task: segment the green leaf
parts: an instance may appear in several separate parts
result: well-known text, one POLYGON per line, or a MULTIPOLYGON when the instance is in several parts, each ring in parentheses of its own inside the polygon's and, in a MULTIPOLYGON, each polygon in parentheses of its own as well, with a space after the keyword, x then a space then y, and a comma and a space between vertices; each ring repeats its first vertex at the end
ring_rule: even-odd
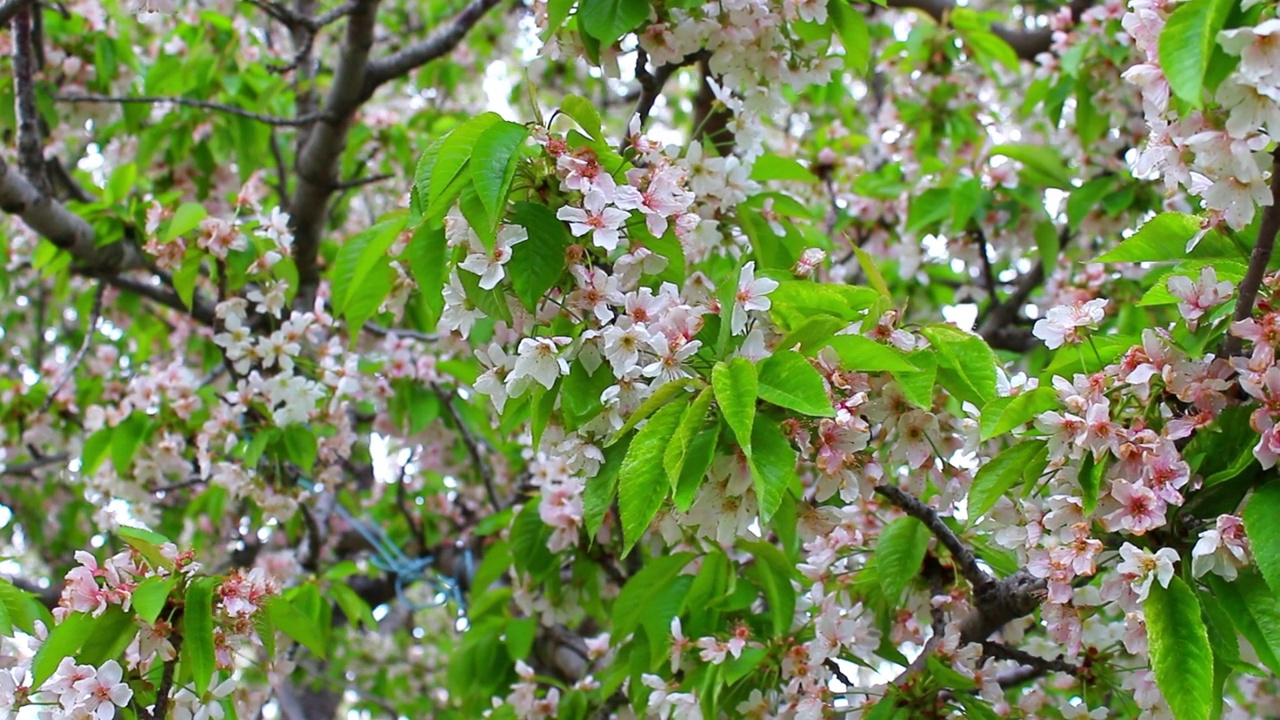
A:
POLYGON ((646 0, 581 0, 579 4, 578 16, 586 33, 600 42, 601 47, 611 46, 626 33, 634 29, 648 18, 650 7, 646 0))
POLYGON ((131 614, 118 605, 109 605, 104 613, 95 619, 76 655, 79 662, 96 666, 120 656, 136 636, 139 628, 131 614))
POLYGON ((845 64, 848 69, 859 74, 866 72, 871 59, 871 40, 869 28, 863 13, 853 7, 837 2, 828 5, 845 51, 845 64))
POLYGON ((583 495, 583 507, 584 525, 590 538, 594 539, 603 523, 604 517, 610 509, 617 490, 618 476, 622 462, 629 447, 629 440, 603 449, 605 460, 597 474, 588 480, 583 495))
POLYGON ((134 412, 126 419, 117 425, 112 432, 111 439, 111 457, 116 470, 121 476, 127 476, 135 454, 149 433, 148 417, 140 412, 134 412))
POLYGON ((1259 569, 1273 591, 1279 593, 1275 588, 1280 588, 1280 521, 1280 482, 1265 482, 1255 488, 1246 505, 1242 516, 1250 546, 1259 569))
POLYGON ((154 567, 173 569, 173 562, 165 556, 162 549, 164 545, 173 543, 168 538, 158 533, 146 529, 127 526, 122 526, 116 529, 115 534, 146 558, 154 567))
POLYGON ((443 140, 430 169, 425 215, 429 218, 444 214, 452 203, 461 193, 465 184, 470 178, 463 171, 472 155, 475 144, 488 128, 503 120, 496 113, 486 112, 469 120, 449 133, 443 140))
POLYGON ((51 628, 48 636, 34 656, 32 666, 32 688, 38 688, 53 674, 63 658, 74 656, 86 640, 97 619, 86 613, 77 612, 67 616, 62 622, 51 628))
POLYGON ((605 140, 602 127, 602 119, 592 103, 584 97, 577 95, 569 95, 562 102, 560 108, 561 113, 573 119, 586 133, 593 140, 601 141, 605 140))
POLYGON ((282 596, 275 596, 267 602, 266 609, 272 625, 322 659, 326 658, 327 650, 323 632, 315 618, 301 609, 293 602, 282 596))
POLYGON ((204 258, 202 254, 197 252, 189 252, 184 258, 177 271, 175 271, 172 278, 175 291, 186 308, 191 308, 197 281, 199 277, 204 258))
POLYGON ((185 202, 178 208, 168 222, 160 239, 164 242, 169 242, 195 229, 206 216, 207 212, 203 205, 193 202, 185 202))
POLYGON ((758 395, 758 380, 756 367, 749 361, 743 358, 735 358, 726 363, 717 363, 712 372, 712 382, 716 399, 722 415, 747 457, 751 457, 752 428, 755 416, 756 399, 758 395))
POLYGON ((989 402, 981 409, 980 438, 983 441, 1002 435, 1031 421, 1041 413, 1056 409, 1059 405, 1056 394, 1051 388, 1039 387, 1033 390, 1024 392, 1017 395, 998 398, 989 402))
POLYGON ((1102 481, 1106 468, 1111 456, 1104 456, 1101 460, 1096 462, 1092 453, 1086 453, 1077 475, 1077 481, 1081 488, 1083 514, 1087 517, 1091 515, 1096 508, 1098 495, 1102 485, 1102 481))
POLYGON ((892 294, 881 271, 870 254, 858 246, 854 246, 853 251, 863 272, 867 277, 869 285, 884 297, 892 300, 892 294))
POLYGON ((1016 72, 1019 68, 1019 62, 1017 54, 1013 47, 1006 41, 994 33, 983 30, 967 30, 960 33, 975 59, 984 65, 988 65, 988 60, 993 60, 1016 72))
POLYGON ((806 415, 822 417, 834 417, 834 411, 821 375, 802 354, 789 350, 780 350, 762 361, 758 368, 758 390, 760 398, 777 406, 794 410, 806 415))
POLYGON ((285 458, 297 465, 306 473, 312 472, 318 455, 318 444, 314 429, 307 425, 298 423, 284 428, 281 436, 285 451, 285 458))
POLYGON ((693 440, 705 424, 706 416, 713 398, 713 391, 711 387, 705 387, 688 406, 670 443, 666 448, 663 455, 663 467, 667 475, 673 492, 676 490, 682 473, 687 453, 693 440))
POLYGON ((627 554, 643 534, 659 511, 669 491, 669 485, 663 469, 663 454, 675 431, 685 410, 686 403, 674 402, 666 405, 653 414, 646 425, 638 431, 630 446, 619 472, 619 493, 618 502, 623 532, 623 555, 627 554))
POLYGON ((378 628, 377 622, 368 604, 348 584, 341 582, 334 582, 329 585, 328 592, 338 604, 344 614, 353 625, 358 624, 363 625, 367 630, 374 631, 378 628))
POLYGON ((1071 175, 1059 150, 1050 146, 1026 144, 1003 144, 992 148, 991 155, 1001 155, 1020 162, 1023 166, 1022 175, 1030 184, 1067 190, 1072 190, 1071 175))
POLYGON ((1206 259, 1219 258, 1242 260, 1246 258, 1246 252, 1215 230, 1208 231, 1190 252, 1185 251, 1187 243, 1201 231, 1201 220, 1198 216, 1167 212, 1158 215, 1148 221, 1131 236, 1109 251, 1097 257, 1093 262, 1119 262, 1123 263, 1181 261, 1190 258, 1206 259))
POLYGON ((682 571, 695 556, 687 551, 671 555, 653 558, 638 572, 629 579, 613 603, 613 631, 615 636, 621 639, 634 632, 651 614, 665 615, 663 631, 667 635, 671 620, 679 610, 679 603, 673 607, 667 602, 660 607, 654 602, 676 581, 682 571))
POLYGON ((547 547, 547 543, 554 531, 541 520, 537 503, 531 502, 524 505, 513 521, 510 537, 512 561, 516 569, 531 576, 536 580, 544 579, 557 568, 557 560, 547 547))
POLYGON ((539 301, 557 282, 563 273, 566 262, 565 252, 572 242, 564 223, 555 217, 555 213, 545 205, 522 201, 515 204, 512 214, 512 222, 525 228, 529 239, 512 247, 512 255, 507 265, 507 272, 516 295, 530 312, 534 312, 539 301))
POLYGON ((1240 571, 1235 581, 1228 581, 1213 573, 1206 574, 1203 579, 1212 591, 1214 598, 1220 602, 1234 625, 1253 648, 1260 661, 1275 673, 1280 673, 1280 602, 1260 574, 1250 568, 1240 571))
POLYGON ((216 668, 214 629, 212 613, 214 588, 219 584, 219 578, 207 577, 196 580, 188 586, 184 604, 181 654, 184 663, 190 670, 195 686, 197 695, 203 695, 208 689, 216 668))
MULTIPOLYGON (((1067 200, 1067 215, 1069 227, 1073 229, 1078 228, 1082 220, 1091 212, 1100 205, 1103 198, 1114 190, 1115 182, 1115 176, 1108 174, 1093 179, 1076 188, 1072 189, 1067 200)), ((1054 235, 1056 244, 1056 230, 1054 235)))
POLYGON ((996 398, 996 368, 1001 364, 983 338, 950 325, 936 324, 921 328, 921 333, 926 337, 937 352, 939 363, 939 381, 961 400, 971 402, 980 407, 996 398))
POLYGON ((1040 261, 1045 277, 1050 277, 1055 269, 1060 251, 1058 232, 1052 222, 1042 221, 1035 224, 1034 233, 1040 261))
POLYGON ((525 125, 505 121, 491 125, 476 141, 470 163, 471 177, 478 196, 491 218, 495 219, 495 226, 501 220, 508 193, 515 173, 521 150, 529 131, 525 125))
POLYGON ((778 287, 769 296, 771 302, 770 315, 784 330, 793 330, 813 320, 815 316, 832 316, 850 323, 864 319, 867 310, 881 300, 881 295, 872 288, 855 286, 819 283, 796 280, 781 280, 778 287))
POLYGON ((781 156, 769 152, 757 159, 751 171, 751 179, 760 182, 774 180, 809 182, 816 182, 818 179, 816 175, 794 158, 781 156))
POLYGON ((919 369, 909 362, 900 351, 859 335, 839 335, 826 340, 825 345, 834 349, 841 361, 841 368, 850 371, 875 372, 885 371, 902 372, 913 372, 919 369))
POLYGON ((796 468, 797 454, 779 425, 774 422, 754 423, 752 438, 753 453, 747 456, 762 522, 768 522, 781 504, 783 495, 789 487, 799 484, 796 468))
POLYGON ((684 381, 673 381, 664 384, 652 393, 630 416, 621 428, 604 444, 606 448, 617 442, 643 420, 651 415, 660 408, 665 406, 684 393, 687 386, 684 381))
POLYGON ((940 222, 951 216, 951 188, 932 188, 909 200, 908 217, 906 227, 909 232, 916 232, 940 222))
POLYGON ((19 588, 7 580, 0 577, 0 634, 12 635, 14 626, 30 635, 35 635, 35 624, 37 620, 44 622, 47 628, 52 626, 52 616, 34 595, 19 588))
POLYGON ((380 304, 390 289, 389 283, 390 261, 388 250, 404 227, 406 220, 402 217, 395 217, 376 224, 346 240, 338 251, 332 274, 332 289, 331 300, 336 314, 348 316, 352 305, 359 312, 363 312, 370 303, 370 296, 380 294, 376 304, 380 304))
POLYGON ((155 623, 166 604, 171 593, 177 582, 177 578, 169 577, 153 576, 141 582, 132 594, 132 606, 139 617, 149 623, 155 623))
POLYGON ((1042 468, 1047 456, 1047 443, 1041 440, 1024 441, 1005 450, 981 467, 975 476, 969 492, 968 501, 968 514, 971 520, 975 520, 987 512, 1016 484, 1025 477, 1027 468, 1039 462, 1042 468))
POLYGON ((794 566, 774 545, 763 542, 742 542, 740 546, 755 558, 755 563, 748 566, 747 571, 764 591, 765 597, 768 603, 768 615, 773 626, 774 638, 784 638, 789 635, 795 612, 796 593, 790 581, 795 573, 794 566))
POLYGON ((682 512, 688 512, 691 507, 713 461, 721 427, 719 422, 694 436, 685 454, 673 500, 676 507, 682 512))
POLYGON ((407 260, 419 293, 430 312, 426 320, 427 329, 434 329, 443 309, 443 296, 442 291, 446 276, 446 241, 442 225, 423 222, 417 227, 406 251, 407 260))
POLYGON ((898 602, 909 583, 920 573, 930 537, 928 529, 915 517, 901 517, 888 524, 882 531, 875 545, 874 558, 881 588, 892 604, 898 602))
POLYGON ((1212 655, 1199 604, 1193 592, 1180 577, 1174 575, 1167 589, 1154 582, 1144 604, 1151 661, 1156 681, 1176 720, 1207 720, 1212 703, 1213 674, 1212 655))
POLYGON ((1217 39, 1236 0, 1191 0, 1173 10, 1160 34, 1158 46, 1159 60, 1172 92, 1179 98, 1197 108, 1201 107, 1203 102, 1202 93, 1206 74, 1217 43, 1217 39))

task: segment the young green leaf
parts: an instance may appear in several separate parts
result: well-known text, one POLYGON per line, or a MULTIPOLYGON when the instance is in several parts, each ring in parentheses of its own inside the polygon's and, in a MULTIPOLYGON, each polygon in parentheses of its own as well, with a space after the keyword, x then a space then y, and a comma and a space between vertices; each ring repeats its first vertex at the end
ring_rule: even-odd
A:
POLYGON ((514 292, 528 310, 533 312, 542 298, 560 279, 566 263, 565 252, 572 242, 564 223, 555 217, 555 213, 545 205, 522 201, 515 204, 511 218, 513 223, 525 227, 528 239, 514 246, 507 268, 514 292))
POLYGON ((266 611, 273 626, 308 649, 321 659, 326 657, 327 649, 323 640, 324 636, 316 620, 284 596, 275 596, 267 602, 266 611))
POLYGON ((773 626, 774 637, 783 638, 789 634, 793 620, 796 601, 796 593, 791 583, 791 578, 795 575, 794 566, 774 545, 762 542, 743 542, 741 547, 754 557, 755 563, 748 567, 748 572, 764 591, 768 606, 769 617, 773 626))
POLYGON ((881 588, 891 603, 897 603, 908 584, 920 573, 930 538, 928 529, 915 517, 901 517, 886 525, 875 544, 874 557, 881 588))
POLYGON ((1264 482, 1255 489, 1244 508, 1243 517, 1249 544, 1259 569, 1269 586, 1280 596, 1280 579, 1280 517, 1280 484, 1273 482, 1264 482))
POLYGON ((629 448, 619 472, 619 491, 618 502, 623 532, 623 555, 628 553, 651 523, 670 491, 662 460, 664 451, 678 426, 688 401, 667 404, 650 417, 647 424, 638 431, 629 448))
POLYGON ((982 406, 996 398, 996 369, 1001 363, 982 337, 964 331, 952 325, 934 324, 920 330, 937 352, 939 363, 939 380, 960 399, 982 406))
POLYGON ((483 132, 476 142, 469 165, 472 179, 477 195, 491 218, 497 223, 505 215, 502 211, 514 176, 521 149, 529 132, 525 125, 503 121, 492 125, 483 132))
POLYGON ((760 398, 777 406, 794 410, 806 415, 822 417, 834 417, 835 413, 821 376, 801 354, 790 350, 779 350, 761 362, 758 369, 758 390, 760 398))
POLYGON ((149 623, 155 623, 166 604, 170 594, 177 582, 177 578, 169 577, 153 576, 145 580, 136 587, 132 595, 132 606, 139 618, 149 623))
POLYGON ((713 396, 712 387, 705 387, 688 406, 672 439, 663 454, 663 467, 666 472, 673 491, 677 489, 688 450, 694 438, 703 427, 713 396))
POLYGON ((995 506, 996 502, 1024 477, 1028 467, 1048 458, 1049 453, 1048 446, 1043 440, 1025 440, 996 456, 978 470, 969 489, 969 519, 976 520, 995 506))
POLYGON ((1040 387, 1012 396, 998 398, 989 402, 982 408, 980 426, 980 437, 983 441, 1002 435, 1031 421, 1038 415, 1059 406, 1056 394, 1051 388, 1040 387))
POLYGON ((758 380, 756 366, 744 358, 735 358, 726 363, 717 363, 712 372, 712 382, 716 400, 722 415, 747 457, 751 457, 752 427, 754 422, 758 392, 758 380))
POLYGON ((430 171, 425 215, 429 217, 443 213, 462 191, 463 185, 471 179, 463 170, 470 159, 477 141, 489 127, 502 121, 500 116, 492 112, 486 112, 469 120, 449 133, 444 139, 435 155, 430 171))
POLYGON ((842 369, 853 371, 872 372, 889 371, 910 373, 919 369, 907 360, 903 354, 895 349, 860 335, 839 335, 826 340, 825 345, 831 347, 839 356, 842 369))
POLYGON ((1157 684, 1165 698, 1176 720, 1207 720, 1212 703, 1213 674, 1212 653, 1196 596, 1181 578, 1174 575, 1167 589, 1154 582, 1144 604, 1151 661, 1157 684))
POLYGON ((202 695, 208 689, 216 668, 214 629, 212 614, 213 592, 219 582, 218 578, 206 577, 192 582, 187 589, 184 606, 182 635, 183 639, 181 650, 183 662, 189 667, 197 695, 202 695))
POLYGON ((578 16, 584 31, 599 42, 602 47, 610 47, 625 34, 647 19, 651 7, 646 0, 582 0, 579 4, 578 16))
POLYGON ((1177 97, 1197 108, 1202 106, 1204 80, 1217 43, 1217 39, 1234 5, 1234 0, 1191 0, 1174 8, 1159 36, 1158 47, 1159 60, 1170 88, 1177 97))
POLYGON ((752 433, 752 445, 753 451, 748 460, 762 522, 768 522, 781 504, 783 495, 791 487, 799 484, 796 468, 797 453, 777 423, 772 422, 755 423, 752 433))
POLYGON ((680 610, 677 603, 673 609, 669 604, 661 608, 655 606, 654 601, 679 577, 682 570, 694 557, 694 553, 684 552, 652 559, 638 572, 628 580, 613 604, 613 632, 620 638, 630 635, 643 623, 647 616, 655 613, 665 616, 663 631, 666 635, 671 619, 680 610))

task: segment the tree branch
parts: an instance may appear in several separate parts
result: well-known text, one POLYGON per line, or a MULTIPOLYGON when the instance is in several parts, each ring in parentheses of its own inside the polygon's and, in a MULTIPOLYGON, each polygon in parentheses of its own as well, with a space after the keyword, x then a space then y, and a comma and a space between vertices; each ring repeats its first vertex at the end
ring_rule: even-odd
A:
POLYGON ((38 111, 36 107, 34 82, 32 21, 30 9, 25 7, 20 9, 12 19, 13 43, 12 55, 17 123, 17 146, 20 166, 24 175, 41 194, 48 195, 51 191, 43 155, 43 146, 40 136, 38 111))
POLYGON ((310 307, 319 281, 318 250, 325 219, 325 206, 334 186, 338 160, 344 150, 353 115, 364 98, 369 54, 373 43, 376 11, 380 0, 357 0, 349 14, 347 27, 332 85, 323 109, 321 121, 312 127, 296 159, 295 168, 298 177, 294 193, 289 203, 291 228, 294 234, 294 253, 299 275, 299 288, 297 303, 310 307))
POLYGON ((895 486, 881 485, 875 487, 875 492, 883 496, 907 514, 920 520, 950 552, 960 573, 974 588, 978 594, 982 594, 997 584, 996 580, 978 565, 975 555, 945 523, 935 510, 913 495, 895 486))
MULTIPOLYGON (((1237 300, 1232 320, 1238 322, 1252 317, 1259 290, 1271 259, 1277 234, 1280 230, 1280 147, 1273 151, 1273 163, 1271 180, 1272 204, 1264 209, 1259 228, 1257 240, 1252 252, 1247 271, 1239 286, 1237 300)), ((1229 357, 1239 353, 1241 346, 1241 338, 1229 333, 1223 343, 1223 355, 1229 357)))
MULTIPOLYGON (((1051 49, 1053 31, 1047 27, 1040 29, 1010 28, 1000 24, 992 24, 991 31, 1011 46, 1020 59, 1034 62, 1038 55, 1051 49)), ((902 9, 918 9, 931 17, 937 22, 944 23, 955 4, 950 0, 887 0, 887 7, 902 9)), ((1096 0, 1072 0, 1070 4, 1074 20, 1078 21, 1083 12, 1094 4, 1096 0)))
POLYGON ((462 438, 464 444, 483 481, 488 499, 495 512, 499 512, 503 509, 503 505, 499 499, 496 492, 492 467, 488 462, 481 447, 481 440, 474 436, 453 401, 454 395, 435 384, 434 389, 455 423, 462 438))
POLYGON ((0 159, 0 210, 18 216, 34 231, 61 249, 68 251, 80 263, 95 272, 107 273, 143 267, 141 252, 130 242, 118 242, 99 247, 96 243, 95 232, 92 225, 45 194, 0 159))
POLYGON ((7 25, 22 11, 34 3, 35 0, 4 0, 0 2, 0 26, 7 25))
POLYGON ((68 462, 69 456, 65 453, 58 453, 45 456, 28 462, 11 465, 0 464, 0 476, 6 475, 19 476, 32 476, 35 472, 48 466, 68 462))
POLYGON ((120 290, 140 295, 172 309, 189 315, 203 324, 213 326, 215 321, 214 309, 201 297, 193 295, 193 306, 188 308, 175 291, 167 287, 149 284, 121 276, 99 276, 107 283, 120 290))
POLYGON ((323 112, 293 118, 289 118, 267 115, 226 104, 173 96, 113 96, 90 94, 80 95, 54 95, 53 99, 60 102, 77 103, 151 104, 168 103, 225 113, 254 120, 271 126, 292 127, 306 126, 329 118, 323 112))
POLYGON ((445 25, 423 40, 390 55, 370 62, 365 82, 364 96, 368 97, 381 85, 452 51, 471 28, 492 8, 502 0, 473 0, 445 25))
POLYGON ((1052 672, 1061 672, 1077 677, 1082 671, 1081 667, 1064 661, 1061 654, 1055 659, 1045 659, 1022 650, 992 641, 983 641, 983 655, 1000 659, 1017 661, 1022 667, 998 674, 998 682, 1003 687, 1015 686, 1052 672))
POLYGON ((99 282, 94 298, 90 319, 80 346, 69 362, 60 379, 46 397, 40 409, 36 414, 41 415, 50 408, 56 397, 70 380, 91 346, 98 322, 101 317, 103 298, 106 286, 105 282, 99 282))

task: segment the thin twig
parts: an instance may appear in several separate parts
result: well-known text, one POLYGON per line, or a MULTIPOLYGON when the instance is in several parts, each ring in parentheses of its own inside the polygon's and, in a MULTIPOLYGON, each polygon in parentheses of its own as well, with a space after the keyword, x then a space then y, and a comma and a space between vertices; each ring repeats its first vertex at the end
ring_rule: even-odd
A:
POLYGON ((271 126, 290 127, 306 126, 322 120, 330 119, 325 113, 316 113, 294 118, 288 118, 257 113, 232 105, 174 96, 115 96, 91 94, 79 95, 54 95, 53 99, 60 102, 81 103, 156 104, 168 103, 225 113, 251 119, 271 126))
POLYGON ((58 453, 49 455, 27 462, 8 466, 0 465, 0 475, 25 476, 32 476, 37 471, 48 466, 69 461, 69 455, 65 453, 58 453))
POLYGON ((336 183, 334 187, 336 190, 343 191, 360 187, 394 178, 395 176, 391 174, 377 174, 379 175, 368 176, 340 182, 336 183))
POLYGON ((94 298, 89 323, 79 348, 64 370, 62 376, 46 397, 36 415, 43 415, 53 403, 56 397, 68 383, 88 352, 99 321, 101 317, 103 298, 107 283, 99 281, 94 298))
POLYGON ((176 292, 169 288, 145 283, 129 278, 118 276, 107 276, 102 278, 109 284, 123 291, 130 292, 146 297, 162 305, 189 315, 203 324, 210 326, 214 325, 215 317, 213 309, 201 298, 195 296, 191 309, 186 306, 176 292))
POLYGON ((984 655, 1000 659, 1015 661, 1022 665, 1040 669, 1042 673, 1053 672, 1060 672, 1075 676, 1079 675, 1082 671, 1081 667, 1065 661, 1061 654, 1055 659, 1047 659, 1034 655, 1023 650, 993 641, 983 641, 982 646, 984 655))
POLYGON ((431 333, 426 333, 410 329, 400 328, 390 328, 372 323, 366 322, 362 327, 363 330, 379 337, 385 337, 393 334, 398 337, 418 340, 424 342, 437 342, 440 338, 439 334, 431 333))
POLYGON ((452 51, 472 27, 492 8, 502 0, 473 0, 467 6, 444 25, 423 40, 385 57, 370 61, 365 76, 364 98, 369 97, 381 85, 393 79, 398 78, 423 65, 452 51))
POLYGON ((975 555, 945 523, 935 510, 913 495, 895 486, 885 485, 877 485, 874 490, 907 514, 920 520, 950 552, 960 572, 980 595, 996 584, 996 580, 978 565, 975 555))
MULTIPOLYGON (((1280 230, 1280 147, 1273 152, 1273 163, 1271 181, 1272 203, 1264 209, 1256 243, 1253 249, 1247 271, 1239 286, 1237 300, 1232 320, 1238 322, 1252 317, 1259 290, 1271 259, 1277 234, 1280 230)), ((1241 338, 1229 333, 1223 344, 1223 356, 1229 357, 1240 353, 1241 338)))
POLYGON ((998 304, 997 283, 989 254, 989 246, 984 232, 979 226, 973 234, 977 242, 981 260, 981 268, 984 285, 988 295, 988 300, 991 305, 998 304))
MULTIPOLYGON (((161 680, 157 690, 156 702, 150 716, 151 720, 165 720, 168 713, 170 701, 170 694, 173 685, 177 659, 164 663, 161 680)), ((171 642, 176 652, 179 648, 181 643, 181 636, 175 636, 171 642)))
POLYGON ((484 454, 481 444, 481 440, 474 436, 453 401, 454 394, 447 392, 438 385, 434 385, 435 392, 445 406, 457 427, 465 446, 483 481, 489 501, 495 512, 500 512, 503 508, 495 489, 493 471, 484 454))
POLYGON ((271 2, 267 0, 246 0, 291 29, 304 28, 313 33, 327 25, 351 13, 356 7, 354 0, 350 0, 320 15, 313 17, 297 13, 281 3, 271 2))

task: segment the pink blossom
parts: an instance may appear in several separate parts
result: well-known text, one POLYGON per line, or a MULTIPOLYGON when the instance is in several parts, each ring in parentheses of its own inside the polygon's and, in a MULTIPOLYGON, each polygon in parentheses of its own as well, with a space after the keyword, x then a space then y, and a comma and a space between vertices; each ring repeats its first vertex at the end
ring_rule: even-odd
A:
POLYGON ((1194 330, 1199 319, 1208 311, 1227 301, 1234 292, 1234 286, 1228 281, 1218 282, 1216 272, 1212 266, 1207 266, 1202 269, 1198 280, 1193 282, 1188 276, 1174 275, 1167 282, 1169 292, 1179 299, 1178 308, 1192 330, 1194 330))
POLYGON ((1102 519, 1105 526, 1112 531, 1124 530, 1136 535, 1142 535, 1152 529, 1165 524, 1166 503, 1148 488, 1142 485, 1117 479, 1111 486, 1111 498, 1121 506, 1102 519))
POLYGON ((1037 321, 1033 328, 1033 334, 1044 341, 1048 349, 1056 349, 1067 343, 1077 343, 1082 341, 1077 329, 1084 327, 1093 329, 1104 318, 1107 299, 1094 299, 1086 302, 1059 306, 1050 309, 1044 318, 1037 321))
POLYGON ((591 233, 593 243, 611 253, 617 246, 620 238, 620 230, 631 215, 627 211, 608 206, 606 196, 601 190, 593 188, 583 197, 583 209, 567 206, 561 207, 556 214, 556 218, 569 222, 571 232, 576 238, 591 233))
POLYGON ((741 270, 731 318, 731 331, 736 335, 741 334, 745 331, 749 311, 768 311, 773 305, 767 295, 780 287, 778 282, 768 278, 755 278, 755 261, 748 261, 741 270))

